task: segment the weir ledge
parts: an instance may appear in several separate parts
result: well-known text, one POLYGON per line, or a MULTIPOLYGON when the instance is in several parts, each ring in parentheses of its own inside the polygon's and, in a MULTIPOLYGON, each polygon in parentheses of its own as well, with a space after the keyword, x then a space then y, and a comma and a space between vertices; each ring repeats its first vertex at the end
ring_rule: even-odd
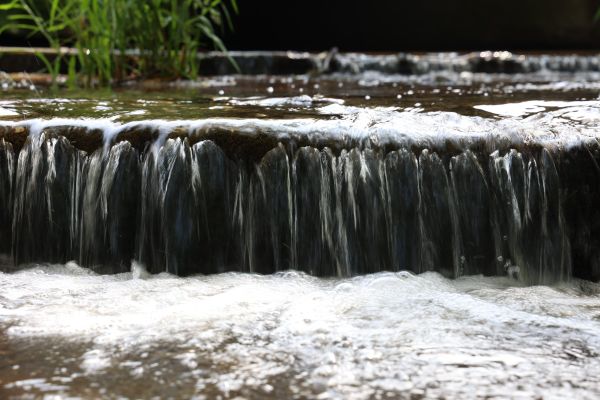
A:
POLYGON ((0 196, 3 203, 0 251, 9 256, 15 266, 35 262, 64 262, 72 259, 99 272, 121 272, 128 269, 132 259, 145 264, 151 273, 165 271, 182 275, 235 270, 264 273, 295 268, 319 276, 344 276, 388 270, 438 271, 451 278, 467 274, 503 275, 512 267, 519 267, 519 278, 528 283, 554 282, 572 277, 600 280, 600 149, 597 140, 524 135, 498 131, 443 136, 439 133, 411 135, 381 127, 363 133, 339 120, 308 121, 304 120, 277 121, 212 119, 201 121, 142 121, 123 124, 78 120, 39 120, 0 123, 0 196))

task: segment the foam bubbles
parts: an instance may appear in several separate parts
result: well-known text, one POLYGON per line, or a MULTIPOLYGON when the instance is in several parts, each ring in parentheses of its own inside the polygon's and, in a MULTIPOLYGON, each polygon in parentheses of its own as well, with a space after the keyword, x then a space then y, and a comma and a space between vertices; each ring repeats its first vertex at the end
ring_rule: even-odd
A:
MULTIPOLYGON (((67 265, 41 266, 12 274, 0 273, 0 321, 10 340, 60 337, 64 343, 85 342, 81 355, 66 354, 62 357, 80 358, 76 367, 90 379, 106 380, 124 372, 148 384, 173 379, 186 383, 181 390, 225 396, 298 397, 371 398, 378 395, 419 394, 431 397, 503 394, 518 396, 568 395, 577 397, 598 395, 600 364, 596 355, 600 353, 600 285, 576 281, 555 287, 524 287, 509 278, 466 277, 453 281, 436 274, 382 273, 346 279, 320 279, 291 271, 268 276, 235 273, 181 278, 165 274, 147 276, 140 265, 133 264, 131 273, 109 276, 95 275, 71 263, 67 265), (558 386, 566 382, 579 382, 577 387, 558 386)), ((67 386, 62 393, 76 393, 76 387, 67 386)), ((121 394, 119 383, 108 389, 121 394)))
POLYGON ((415 103, 415 107, 362 107, 347 105, 342 100, 322 97, 298 96, 286 98, 250 98, 243 100, 232 99, 233 104, 276 108, 286 106, 301 108, 313 107, 317 117, 277 119, 261 118, 210 118, 194 120, 147 120, 118 123, 110 119, 35 119, 23 121, 5 121, 3 125, 28 127, 31 136, 37 137, 45 128, 64 126, 85 127, 90 131, 99 130, 103 133, 105 146, 110 146, 117 135, 123 131, 149 128, 161 132, 155 145, 160 145, 169 133, 177 129, 186 131, 191 135, 198 132, 219 129, 231 130, 244 135, 264 134, 273 136, 282 141, 301 140, 317 145, 340 139, 340 132, 344 133, 343 137, 361 141, 367 138, 379 145, 412 146, 443 146, 452 141, 457 147, 466 147, 482 141, 505 143, 516 146, 526 143, 537 143, 547 147, 564 146, 568 147, 595 141, 598 137, 597 125, 600 120, 600 101, 533 101, 492 105, 478 105, 474 108, 504 117, 503 118, 470 116, 444 111, 423 111, 421 103, 415 103))

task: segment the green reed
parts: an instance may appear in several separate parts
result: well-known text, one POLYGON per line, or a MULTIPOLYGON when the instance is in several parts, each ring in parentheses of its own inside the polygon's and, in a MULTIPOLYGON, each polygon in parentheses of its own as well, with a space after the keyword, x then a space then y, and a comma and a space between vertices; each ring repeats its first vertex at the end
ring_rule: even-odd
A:
POLYGON ((195 79, 198 73, 198 51, 211 47, 227 52, 219 35, 227 28, 232 29, 231 14, 238 11, 236 0, 48 0, 12 0, 0 4, 0 11, 3 15, 4 24, 0 28, 0 33, 6 30, 24 30, 30 34, 44 37, 50 47, 56 49, 58 56, 52 60, 42 54, 38 55, 55 81, 62 66, 66 61, 71 81, 77 78, 79 82, 87 86, 96 84, 109 85, 131 79, 158 77, 195 79), (63 45, 77 48, 77 56, 65 60, 60 49, 63 45))

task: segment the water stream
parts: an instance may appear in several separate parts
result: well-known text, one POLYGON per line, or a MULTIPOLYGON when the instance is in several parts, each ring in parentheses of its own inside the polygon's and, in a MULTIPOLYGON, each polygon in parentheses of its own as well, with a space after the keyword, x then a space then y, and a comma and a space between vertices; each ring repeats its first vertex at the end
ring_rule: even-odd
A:
POLYGON ((224 76, 193 83, 181 83, 107 92, 6 90, 0 105, 0 362, 0 393, 10 396, 261 398, 595 398, 599 396, 600 276, 600 171, 598 65, 593 57, 515 57, 500 53, 467 58, 337 55, 331 60, 317 59, 321 75, 278 76, 224 76))

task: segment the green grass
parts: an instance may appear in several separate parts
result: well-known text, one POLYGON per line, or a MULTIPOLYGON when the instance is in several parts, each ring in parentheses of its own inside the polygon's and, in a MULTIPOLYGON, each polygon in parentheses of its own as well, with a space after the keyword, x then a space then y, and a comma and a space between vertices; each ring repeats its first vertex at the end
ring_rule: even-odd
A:
POLYGON ((232 29, 231 14, 239 11, 235 0, 12 0, 0 3, 0 21, 4 21, 0 29, 0 34, 6 30, 26 32, 30 35, 42 36, 49 46, 58 50, 64 45, 77 48, 77 56, 65 60, 60 56, 52 60, 40 54, 38 56, 55 79, 67 63, 71 83, 77 82, 86 86, 99 85, 110 85, 132 79, 155 77, 195 79, 198 73, 197 51, 209 48, 215 48, 227 52, 219 36, 226 29, 232 29))

